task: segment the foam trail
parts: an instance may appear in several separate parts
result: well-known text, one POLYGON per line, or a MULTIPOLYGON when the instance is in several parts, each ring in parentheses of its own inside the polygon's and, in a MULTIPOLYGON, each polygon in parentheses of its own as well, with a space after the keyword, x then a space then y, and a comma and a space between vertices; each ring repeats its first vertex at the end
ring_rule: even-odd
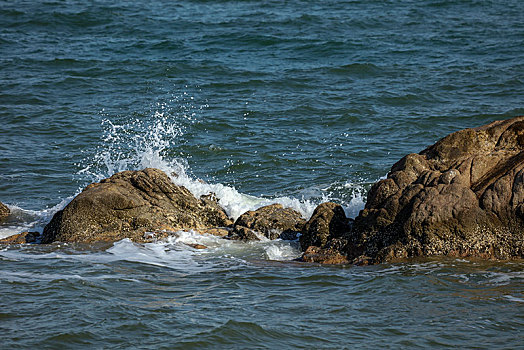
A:
POLYGON ((307 200, 299 200, 295 198, 285 197, 280 197, 272 199, 262 198, 240 193, 233 187, 226 186, 222 184, 209 184, 196 181, 188 176, 184 173, 172 177, 172 180, 178 185, 184 186, 194 195, 198 198, 203 195, 214 193, 219 200, 219 204, 225 209, 229 216, 235 219, 248 210, 255 210, 263 206, 275 203, 279 203, 286 207, 292 208, 298 211, 306 219, 310 217, 317 204, 307 200))

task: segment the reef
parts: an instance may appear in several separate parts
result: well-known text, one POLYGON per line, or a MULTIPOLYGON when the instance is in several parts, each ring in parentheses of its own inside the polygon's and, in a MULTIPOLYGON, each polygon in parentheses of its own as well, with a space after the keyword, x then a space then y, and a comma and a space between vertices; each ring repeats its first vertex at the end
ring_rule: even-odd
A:
MULTIPOLYGON (((299 240, 302 251, 301 261, 331 264, 370 264, 403 260, 408 258, 434 256, 477 257, 487 259, 524 258, 524 116, 454 132, 417 154, 409 154, 393 165, 386 178, 375 183, 369 190, 365 207, 354 220, 347 218, 342 207, 338 203, 321 203, 307 221, 295 210, 274 204, 244 213, 235 221, 228 217, 213 194, 196 198, 187 189, 172 182, 168 175, 157 169, 150 168, 138 171, 125 171, 88 186, 62 210, 56 213, 40 235, 23 233, 14 238, 3 239, 4 243, 37 242, 41 243, 114 241, 129 238, 136 242, 146 242, 184 230, 213 234, 227 239, 242 240, 280 239, 299 240)), ((0 203, 0 220, 9 214, 9 209, 0 203)))

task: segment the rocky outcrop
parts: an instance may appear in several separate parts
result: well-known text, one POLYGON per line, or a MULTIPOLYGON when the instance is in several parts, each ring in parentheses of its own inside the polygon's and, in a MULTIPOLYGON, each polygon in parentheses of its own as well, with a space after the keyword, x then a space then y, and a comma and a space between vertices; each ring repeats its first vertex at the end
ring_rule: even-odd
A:
MULTIPOLYGON (((128 238, 138 242, 162 238, 179 230, 193 230, 232 239, 248 240, 273 239, 295 239, 300 235, 300 244, 303 252, 302 261, 333 264, 348 263, 364 264, 398 260, 420 256, 471 256, 492 259, 524 258, 524 116, 496 122, 478 128, 462 130, 449 135, 418 154, 409 154, 393 165, 386 178, 373 185, 368 194, 366 206, 354 221, 347 218, 341 206, 334 203, 323 203, 316 208, 311 218, 306 222, 297 211, 275 204, 244 213, 233 224, 212 194, 196 199, 186 188, 175 185, 161 170, 124 171, 95 184, 91 184, 61 211, 56 214, 37 240, 46 243, 57 241, 79 242, 110 241, 128 238)), ((36 239, 33 234, 12 238, 17 242, 36 239)))
POLYGON ((194 229, 204 233, 206 229, 231 225, 231 221, 212 195, 197 199, 185 188, 174 184, 165 173, 157 169, 148 168, 140 171, 124 171, 100 182, 89 185, 62 210, 56 213, 49 224, 45 227, 41 239, 41 243, 50 243, 54 241, 75 242, 113 241, 126 238, 139 242, 144 241, 146 232, 187 230, 194 229))
POLYGON ((319 205, 314 211, 311 217, 305 225, 303 232, 299 239, 301 248, 304 253, 300 259, 301 261, 328 264, 342 264, 348 262, 345 252, 350 241, 351 224, 351 220, 347 218, 341 205, 331 202, 327 202, 319 205))
POLYGON ((9 216, 10 212, 9 208, 7 206, 0 202, 0 222, 4 221, 8 216, 9 216))
POLYGON ((333 239, 342 237, 350 231, 350 222, 345 213, 341 205, 331 202, 327 202, 319 205, 314 211, 311 217, 304 227, 304 231, 300 238, 300 243, 303 250, 304 251, 310 246, 324 247, 327 243, 333 239))
POLYGON ((524 116, 496 122, 478 128, 462 130, 449 135, 418 154, 408 154, 393 166, 386 179, 377 182, 369 192, 365 208, 355 220, 354 230, 350 237, 353 242, 345 252, 350 259, 360 253, 371 258, 375 262, 392 261, 409 257, 445 255, 452 256, 473 256, 485 258, 507 259, 524 257, 524 116))
POLYGON ((262 207, 254 211, 249 211, 241 215, 236 221, 232 232, 229 237, 230 239, 249 240, 259 240, 264 237, 271 240, 279 238, 287 240, 294 240, 304 227, 305 222, 300 213, 290 208, 285 208, 280 204, 274 204, 262 207))

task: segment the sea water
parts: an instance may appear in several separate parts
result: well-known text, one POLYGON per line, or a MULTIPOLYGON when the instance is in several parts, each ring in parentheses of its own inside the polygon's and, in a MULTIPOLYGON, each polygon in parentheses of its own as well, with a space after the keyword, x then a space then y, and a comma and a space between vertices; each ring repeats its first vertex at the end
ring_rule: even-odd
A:
MULTIPOLYGON (((154 167, 163 170, 197 196, 213 192, 230 217, 276 202, 298 210, 306 220, 319 203, 330 200, 341 203, 349 217, 355 217, 365 204, 367 190, 404 154, 419 152, 450 132, 524 114, 524 19, 520 1, 297 1, 158 1, 0 1, 0 199, 13 213, 0 227, 0 238, 28 230, 38 231, 85 186, 120 171, 154 167)), ((139 245, 126 240, 113 243, 5 246, 0 248, 0 348, 402 348, 524 348, 524 278, 522 261, 500 262, 448 259, 428 259, 367 267, 321 266, 294 262, 301 252, 296 241, 233 242, 192 232, 181 232, 166 241, 139 245), (200 251, 191 247, 194 242, 208 247, 200 251)))

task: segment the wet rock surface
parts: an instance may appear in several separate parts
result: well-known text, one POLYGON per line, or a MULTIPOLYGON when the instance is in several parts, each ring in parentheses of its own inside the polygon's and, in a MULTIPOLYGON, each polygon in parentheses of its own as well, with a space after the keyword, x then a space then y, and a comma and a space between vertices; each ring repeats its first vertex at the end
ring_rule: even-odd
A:
POLYGON ((304 227, 305 222, 300 213, 290 208, 285 208, 280 204, 274 204, 262 207, 254 211, 249 211, 241 215, 236 221, 230 236, 231 239, 248 240, 259 240, 265 238, 272 240, 280 238, 287 240, 294 240, 304 227))
POLYGON ((329 248, 323 248, 316 246, 309 246, 303 254, 300 259, 300 261, 313 263, 326 264, 346 264, 350 263, 347 257, 339 251, 335 249, 329 248))
POLYGON ((302 234, 299 239, 301 248, 304 253, 299 260, 306 262, 312 262, 324 264, 344 264, 349 262, 346 256, 346 247, 349 243, 351 228, 351 220, 347 218, 341 205, 331 202, 327 202, 319 205, 314 211, 311 217, 306 223, 302 234))
POLYGON ((28 231, 17 234, 1 239, 0 240, 0 244, 18 244, 33 243, 37 243, 38 238, 40 234, 37 232, 26 232, 28 231))
POLYGON ((469 256, 501 259, 520 258, 524 257, 524 116, 496 122, 478 128, 461 130, 447 136, 418 154, 408 154, 393 166, 386 179, 377 182, 369 192, 365 208, 355 220, 354 230, 350 237, 354 243, 345 251, 350 258, 356 258, 356 254, 362 253, 377 262, 392 261, 409 257, 443 255, 464 257, 469 256))
POLYGON ((4 221, 10 214, 10 211, 8 207, 7 206, 0 202, 0 222, 4 221))
POLYGON ((212 228, 230 226, 232 222, 214 198, 207 196, 198 200, 185 188, 174 184, 162 170, 148 168, 140 171, 124 171, 100 182, 89 185, 62 210, 56 213, 51 221, 44 229, 41 240, 42 243, 50 243, 54 241, 77 242, 113 241, 128 238, 139 243, 148 239, 146 232, 188 230, 204 230, 212 228))
POLYGON ((304 251, 310 246, 324 247, 327 243, 333 239, 342 237, 348 233, 351 228, 349 219, 347 218, 341 205, 331 202, 327 202, 319 205, 314 211, 311 217, 305 225, 303 234, 300 237, 300 242, 301 246, 304 251))

